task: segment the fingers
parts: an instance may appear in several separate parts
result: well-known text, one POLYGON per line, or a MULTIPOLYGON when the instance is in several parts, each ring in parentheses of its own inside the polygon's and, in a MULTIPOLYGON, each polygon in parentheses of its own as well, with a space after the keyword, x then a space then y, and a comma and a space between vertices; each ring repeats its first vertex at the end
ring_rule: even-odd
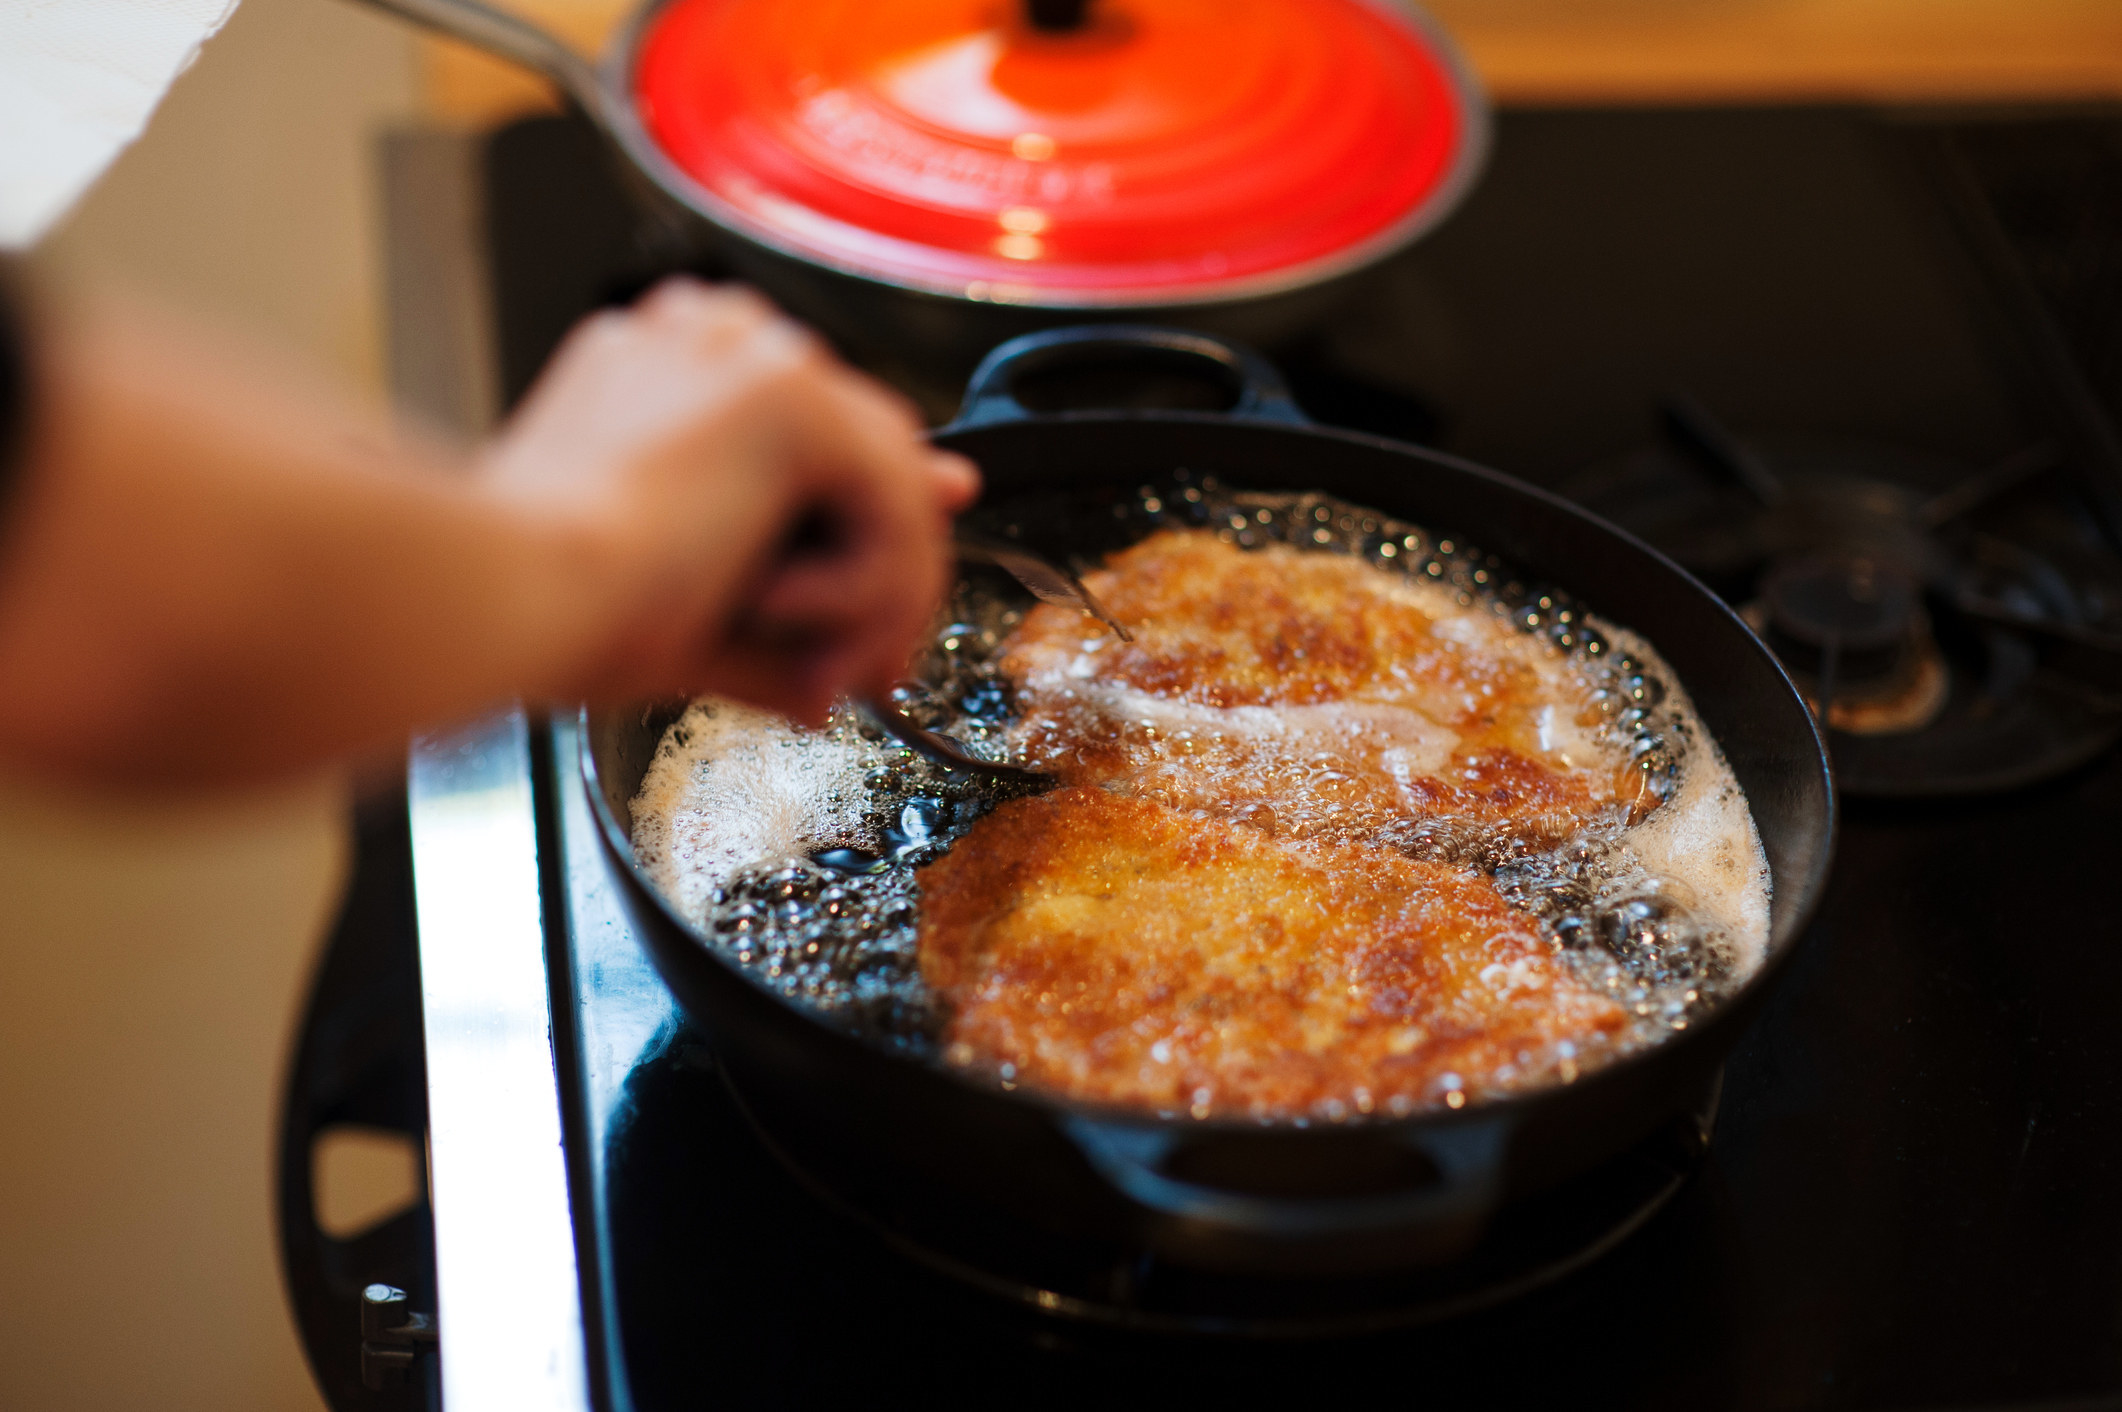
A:
POLYGON ((834 700, 845 692, 846 667, 835 652, 815 646, 777 641, 770 636, 743 632, 734 635, 715 652, 709 674, 694 687, 773 711, 804 725, 822 725, 834 700))
POLYGON ((849 373, 807 382, 801 444, 792 449, 810 499, 803 509, 828 508, 837 532, 834 542, 772 564, 750 606, 755 621, 785 632, 808 632, 822 644, 808 665, 836 676, 831 688, 843 691, 902 667, 942 594, 947 564, 947 528, 937 509, 934 460, 902 404, 849 373))
MULTIPOLYGON (((713 286, 681 275, 661 282, 634 307, 645 321, 690 333, 709 356, 725 356, 742 343, 753 358, 772 358, 777 352, 790 361, 813 359, 836 368, 840 367, 822 341, 801 325, 781 314, 768 300, 743 285, 713 286)), ((954 515, 976 500, 981 484, 978 470, 970 460, 951 452, 930 452, 931 478, 939 510, 954 515)), ((879 384, 855 374, 855 384, 891 410, 892 434, 920 435, 920 420, 911 404, 879 384)))
POLYGON ((949 518, 979 495, 979 474, 967 460, 929 447, 914 409, 902 397, 838 362, 823 343, 751 291, 674 278, 655 287, 629 310, 594 315, 575 331, 485 459, 492 487, 548 519, 590 526, 595 565, 582 600, 604 641, 584 644, 578 677, 596 694, 711 690, 808 720, 818 720, 836 694, 887 684, 901 674, 947 583, 949 518), (814 521, 830 532, 805 539, 793 531, 814 521))
POLYGON ((681 343, 691 357, 713 363, 739 358, 746 367, 760 368, 788 364, 810 358, 831 359, 821 340, 754 291, 739 285, 712 286, 684 276, 662 281, 634 306, 631 315, 646 333, 681 343))
POLYGON ((971 460, 955 453, 937 451, 931 453, 930 470, 940 509, 947 515, 955 515, 970 506, 979 496, 982 485, 979 469, 971 460))
POLYGON ((643 324, 696 336, 733 335, 784 319, 767 299, 745 286, 732 284, 712 285, 686 275, 665 278, 634 303, 626 314, 643 324))

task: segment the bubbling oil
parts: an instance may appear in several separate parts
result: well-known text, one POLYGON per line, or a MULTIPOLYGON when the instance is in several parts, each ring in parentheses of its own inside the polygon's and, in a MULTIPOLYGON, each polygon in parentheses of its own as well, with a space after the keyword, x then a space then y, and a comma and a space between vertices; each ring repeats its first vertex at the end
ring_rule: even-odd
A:
MULTIPOLYGON (((1120 787, 1153 796, 1172 772, 1222 772, 1240 822, 1293 842, 1361 833, 1364 842, 1485 873, 1583 983, 1619 1002, 1632 1018, 1627 1033, 1583 1056, 1566 1043, 1547 1061, 1520 1065, 1530 1082, 1571 1082, 1585 1069, 1689 1028, 1748 978, 1766 950, 1769 873, 1742 794, 1676 680, 1646 643, 1463 541, 1318 494, 1251 493, 1182 472, 1103 505, 1072 504, 1067 513, 1099 520, 1114 547, 1175 526, 1207 531, 1245 551, 1273 547, 1358 557, 1443 605, 1508 626, 1545 672, 1563 674, 1574 698, 1592 705, 1591 746, 1640 773, 1640 799, 1595 812, 1563 839, 1535 841, 1509 824, 1435 816, 1362 819, 1349 805, 1347 761, 1305 728, 1304 708, 1254 708, 1194 713, 1133 693, 1087 691, 1139 766, 1120 787)), ((943 770, 841 708, 815 733, 725 703, 701 702, 667 733, 633 806, 637 853, 655 881, 726 959, 784 997, 848 1031, 938 1059, 947 1018, 918 972, 919 867, 943 855, 986 811, 1039 786, 943 770), (803 819, 762 832, 760 819, 803 819)), ((895 703, 924 726, 951 734, 980 756, 1042 767, 998 660, 1031 599, 999 574, 976 570, 964 576, 895 703)), ((1051 505, 991 511, 983 528, 1007 539, 1053 519, 1051 505)), ((1086 618, 1086 650, 1103 630, 1086 618)))
POLYGON ((663 736, 630 808, 636 859, 675 909, 728 961, 772 991, 844 1028, 900 1049, 932 1052, 942 1021, 917 963, 919 867, 939 856, 983 814, 1023 786, 996 787, 938 767, 884 735, 841 704, 819 731, 802 730, 773 715, 717 700, 692 703, 663 736))

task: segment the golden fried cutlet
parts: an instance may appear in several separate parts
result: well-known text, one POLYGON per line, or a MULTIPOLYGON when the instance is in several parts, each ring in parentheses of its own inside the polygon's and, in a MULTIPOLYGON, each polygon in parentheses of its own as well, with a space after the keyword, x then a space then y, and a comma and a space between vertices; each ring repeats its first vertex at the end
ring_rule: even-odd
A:
POLYGON ((1551 842, 1598 818, 1640 814, 1655 804, 1638 772, 1604 733, 1591 682, 1565 654, 1503 620, 1485 605, 1461 606, 1448 588, 1390 573, 1360 558, 1274 546, 1247 552, 1200 530, 1166 530, 1112 556, 1087 582, 1135 638, 1123 644, 1072 608, 1044 604, 1032 610, 1008 642, 998 664, 1016 687, 1019 740, 1027 756, 1070 782, 1098 782, 1183 809, 1198 809, 1294 837, 1393 842, 1417 825, 1437 820, 1551 842))
POLYGON ((1013 1066, 1017 1080, 1072 1099, 1175 1111, 1279 1116, 1345 1110, 1397 1112, 1441 1102, 1452 1087, 1476 1094, 1517 1074, 1532 1078, 1570 1060, 1556 1045, 1593 1046, 1625 1024, 1622 1007, 1571 978, 1525 916, 1507 907, 1484 876, 1363 845, 1295 844, 1096 787, 1076 786, 1002 805, 922 873, 921 973, 949 1007, 948 1057, 963 1065, 1013 1066))

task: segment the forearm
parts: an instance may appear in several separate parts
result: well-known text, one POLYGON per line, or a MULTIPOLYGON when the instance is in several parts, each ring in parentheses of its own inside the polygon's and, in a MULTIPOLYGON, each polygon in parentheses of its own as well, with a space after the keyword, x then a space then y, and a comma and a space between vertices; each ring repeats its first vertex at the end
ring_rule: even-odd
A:
POLYGON ((909 411, 751 295, 672 281, 626 312, 596 315, 572 334, 504 433, 473 457, 396 438, 388 427, 259 359, 132 311, 72 312, 64 326, 31 328, 34 411, 13 504, 0 528, 0 768, 124 788, 226 782, 298 769, 461 717, 512 696, 615 699, 711 690, 812 719, 842 690, 876 689, 899 669, 945 581, 947 517, 977 491, 971 466, 928 450, 909 411))
POLYGON ((416 726, 467 714, 516 690, 560 690, 596 616, 594 550, 579 526, 498 506, 445 451, 400 444, 385 449, 381 427, 327 397, 271 391, 235 357, 200 351, 196 338, 90 317, 40 338, 39 407, 0 553, 0 757, 17 768, 73 780, 136 787, 263 776, 395 739, 416 726))

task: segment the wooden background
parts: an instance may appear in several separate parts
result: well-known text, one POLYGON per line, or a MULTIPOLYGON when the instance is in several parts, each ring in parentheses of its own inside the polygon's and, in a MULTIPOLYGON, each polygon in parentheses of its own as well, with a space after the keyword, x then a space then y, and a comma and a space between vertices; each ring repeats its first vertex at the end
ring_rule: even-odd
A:
MULTIPOLYGON (((1429 0, 1428 7, 1458 38, 1495 99, 1501 103, 1855 101, 1915 102, 2122 99, 2122 0, 1429 0)), ((493 60, 441 41, 430 41, 425 66, 426 101, 443 120, 483 125, 552 102, 541 86, 493 60)), ((495 0, 552 27, 592 53, 630 7, 626 0, 495 0)))

